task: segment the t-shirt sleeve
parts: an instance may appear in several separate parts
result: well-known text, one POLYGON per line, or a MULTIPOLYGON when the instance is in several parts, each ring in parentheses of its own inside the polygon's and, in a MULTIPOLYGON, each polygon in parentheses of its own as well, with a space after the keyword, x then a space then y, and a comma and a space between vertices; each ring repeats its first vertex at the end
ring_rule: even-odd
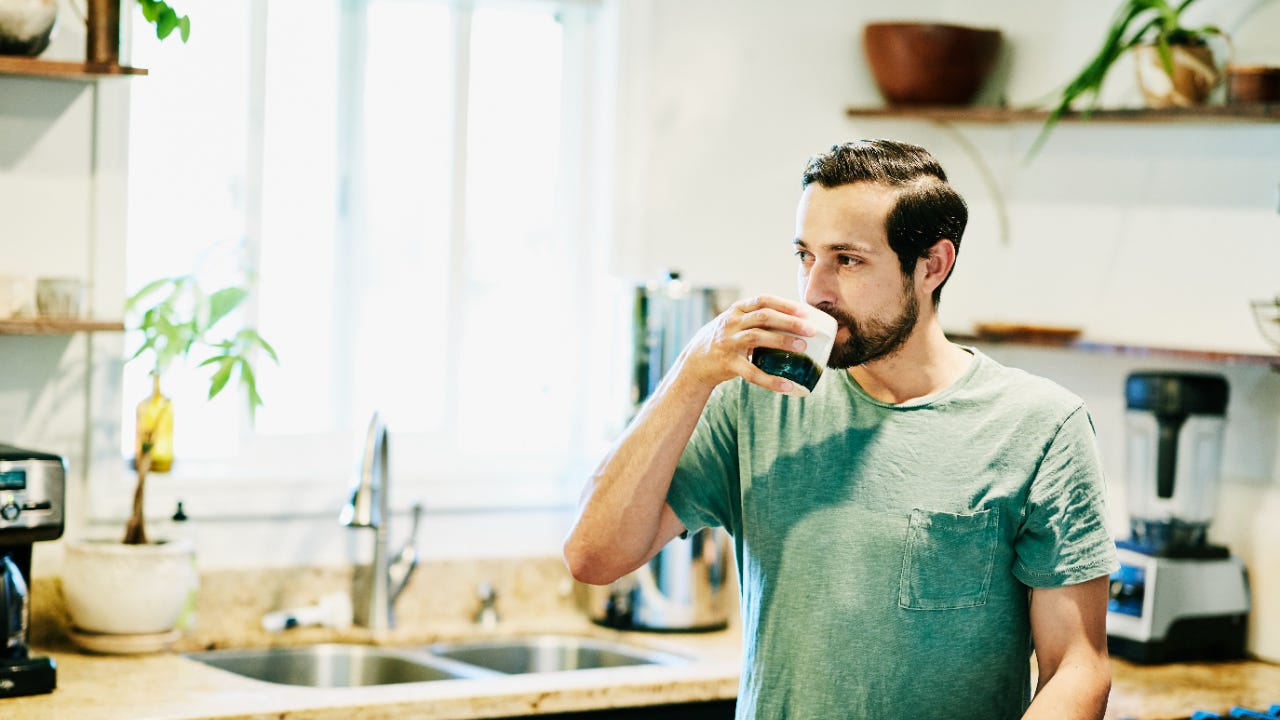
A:
POLYGON ((1024 520, 1015 541, 1014 575, 1029 587, 1050 588, 1077 584, 1112 572, 1118 568, 1114 541, 1107 528, 1104 501, 1104 480, 1092 422, 1082 404, 1067 417, 1051 442, 1031 483, 1024 520))
POLYGON ((721 383, 712 394, 677 465, 666 500, 688 531, 696 531, 706 527, 724 527, 733 535, 738 531, 741 514, 737 429, 742 380, 721 383))

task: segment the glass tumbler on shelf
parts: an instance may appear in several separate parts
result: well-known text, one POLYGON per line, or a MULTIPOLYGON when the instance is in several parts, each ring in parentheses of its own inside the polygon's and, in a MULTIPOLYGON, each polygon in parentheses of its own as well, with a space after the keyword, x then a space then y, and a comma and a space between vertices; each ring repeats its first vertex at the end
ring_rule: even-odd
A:
POLYGON ((1280 294, 1273 299, 1256 301, 1251 302, 1254 320, 1262 336, 1280 352, 1280 294))
POLYGON ((170 470, 173 460, 173 412, 172 401, 161 392, 159 374, 152 373, 152 394, 137 405, 136 438, 134 462, 136 468, 141 461, 144 445, 150 445, 150 471, 159 472, 166 472, 170 470))

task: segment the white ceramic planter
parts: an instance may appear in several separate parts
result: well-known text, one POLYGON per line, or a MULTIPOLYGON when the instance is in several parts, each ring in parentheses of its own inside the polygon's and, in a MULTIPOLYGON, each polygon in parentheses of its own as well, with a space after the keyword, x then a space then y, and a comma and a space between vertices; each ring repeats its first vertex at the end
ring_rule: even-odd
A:
POLYGON ((192 594, 199 586, 193 546, 188 540, 140 545, 127 545, 116 542, 80 540, 67 543, 65 550, 62 583, 68 612, 75 629, 97 633, 137 635, 167 632, 175 627, 192 594))

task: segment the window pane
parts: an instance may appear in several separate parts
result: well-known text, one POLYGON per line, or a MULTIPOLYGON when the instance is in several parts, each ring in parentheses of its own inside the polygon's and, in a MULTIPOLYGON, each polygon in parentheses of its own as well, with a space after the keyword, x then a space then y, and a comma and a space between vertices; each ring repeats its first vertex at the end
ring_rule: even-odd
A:
MULTIPOLYGON (((151 70, 145 81, 131 86, 128 224, 126 254, 126 281, 130 294, 158 277, 195 272, 210 290, 241 278, 249 115, 245 88, 249 74, 249 12, 245 2, 219 2, 201 10, 200 29, 185 46, 171 38, 164 43, 142 30, 134 34, 133 63, 151 70)), ((177 456, 188 458, 217 456, 236 444, 236 405, 221 398, 213 403, 204 402, 209 388, 209 368, 173 368, 164 378, 164 392, 175 400, 175 440, 177 456)), ((125 410, 123 441, 125 454, 133 453, 134 405, 151 392, 146 359, 127 363, 123 387, 125 410)), ((136 332, 125 340, 130 351, 142 341, 136 332)))
POLYGON ((495 436, 510 452, 563 453, 568 449, 575 381, 580 376, 573 308, 573 279, 565 277, 572 265, 561 222, 559 188, 561 157, 561 27, 550 12, 503 8, 477 10, 473 21, 468 150, 466 268, 467 318, 461 343, 460 443, 465 452, 490 452, 495 436))
POLYGON ((282 364, 261 363, 258 382, 265 404, 256 417, 256 431, 265 434, 303 434, 331 432, 334 413, 335 348, 345 344, 337 342, 335 319, 342 305, 336 292, 335 252, 337 239, 338 145, 338 17, 335 3, 310 0, 273 0, 268 6, 263 145, 262 237, 260 242, 258 313, 261 334, 274 345, 282 364), (307 32, 299 32, 294 18, 306 16, 307 32))
MULTIPOLYGON (((257 272, 257 291, 245 311, 280 354, 281 364, 259 363, 257 380, 265 402, 252 429, 242 426, 240 389, 208 404, 208 367, 166 379, 165 390, 176 400, 179 470, 183 460, 214 460, 195 471, 325 478, 349 475, 353 439, 375 409, 402 438, 393 461, 408 476, 454 485, 489 500, 492 486, 470 481, 511 476, 511 466, 540 478, 573 462, 590 393, 580 386, 595 355, 587 355, 592 263, 578 247, 586 214, 574 194, 585 186, 579 134, 584 112, 580 81, 565 82, 585 69, 564 66, 566 33, 548 4, 408 2, 404 0, 224 0, 205 9, 189 46, 137 32, 136 63, 153 69, 151 77, 133 87, 129 284, 132 290, 155 277, 196 270, 210 284, 240 279, 247 264, 257 272), (465 67, 454 67, 461 47, 470 52, 465 67), (465 113, 453 106, 466 97, 465 113)), ((142 363, 131 363, 126 386, 126 452, 131 452, 132 407, 149 392, 142 363)), ((526 483, 529 498, 556 491, 551 484, 526 483)))
POLYGON ((445 5, 376 0, 369 5, 364 84, 361 180, 362 230, 353 237, 352 267, 344 268, 353 287, 356 331, 348 347, 353 356, 354 409, 360 418, 377 408, 398 433, 437 430, 444 426, 444 363, 449 267, 449 211, 451 196, 453 66, 449 9, 445 5))

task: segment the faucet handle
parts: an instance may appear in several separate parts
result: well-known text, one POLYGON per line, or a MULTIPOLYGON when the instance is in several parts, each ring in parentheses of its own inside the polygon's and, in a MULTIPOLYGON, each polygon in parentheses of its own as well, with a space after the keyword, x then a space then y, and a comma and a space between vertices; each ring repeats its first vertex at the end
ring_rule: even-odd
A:
POLYGON ((423 509, 422 503, 415 503, 412 509, 412 520, 410 536, 388 565, 388 574, 392 603, 402 593, 418 563, 419 557, 416 543, 420 519, 423 509))
POLYGON ((480 602, 480 607, 475 616, 474 621, 487 629, 493 628, 499 620, 496 605, 497 593, 490 582, 482 582, 477 587, 477 592, 480 602))

